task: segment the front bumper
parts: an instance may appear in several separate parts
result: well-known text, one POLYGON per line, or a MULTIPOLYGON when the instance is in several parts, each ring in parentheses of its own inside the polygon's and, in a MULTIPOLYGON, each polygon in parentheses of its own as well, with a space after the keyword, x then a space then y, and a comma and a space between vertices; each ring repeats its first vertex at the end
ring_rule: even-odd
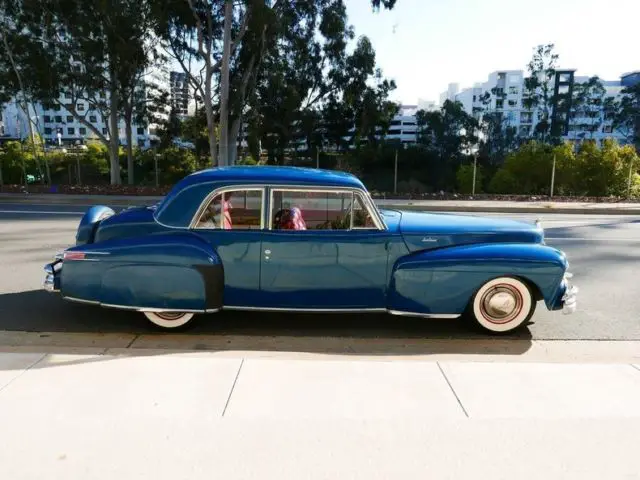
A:
POLYGON ((57 254, 55 258, 54 262, 48 264, 44 266, 45 278, 43 284, 43 289, 49 292, 58 292, 60 289, 60 277, 62 266, 62 254, 57 254))
POLYGON ((563 295, 561 299, 562 305, 562 310, 563 314, 571 314, 575 312, 577 308, 577 294, 579 290, 577 286, 573 285, 570 281, 572 274, 566 272, 563 281, 566 287, 563 295))

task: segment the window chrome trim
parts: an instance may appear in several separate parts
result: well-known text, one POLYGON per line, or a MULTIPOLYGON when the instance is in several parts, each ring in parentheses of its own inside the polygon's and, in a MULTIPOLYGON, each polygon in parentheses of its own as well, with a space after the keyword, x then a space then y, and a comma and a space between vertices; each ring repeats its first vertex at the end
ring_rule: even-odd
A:
MULTIPOLYGON (((205 197, 196 211, 188 227, 191 230, 208 230, 225 231, 225 229, 217 228, 211 228, 197 227, 197 223, 210 203, 217 195, 229 192, 242 191, 246 192, 251 191, 261 191, 260 231, 265 229, 265 218, 266 194, 267 186, 262 184, 238 184, 236 185, 230 185, 216 188, 205 197)), ((259 230, 257 229, 248 229, 239 228, 231 230, 240 231, 246 231, 259 230)))
POLYGON ((366 192, 359 188, 349 187, 331 187, 307 186, 269 185, 269 215, 267 223, 267 230, 272 231, 274 195, 274 191, 293 192, 333 193, 338 194, 351 193, 352 197, 351 206, 351 224, 349 230, 336 230, 339 231, 369 230, 386 231, 387 227, 382 217, 369 196, 366 192), (353 227, 353 207, 356 194, 362 199, 363 207, 367 210, 376 227, 353 227))

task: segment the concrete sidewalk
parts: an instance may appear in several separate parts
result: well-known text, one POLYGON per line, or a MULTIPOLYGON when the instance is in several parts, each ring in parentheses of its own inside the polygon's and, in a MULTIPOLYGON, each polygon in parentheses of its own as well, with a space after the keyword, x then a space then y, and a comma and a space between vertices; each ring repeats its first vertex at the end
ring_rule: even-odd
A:
POLYGON ((262 479, 341 478, 384 479, 431 478, 581 478, 640 478, 637 438, 640 433, 640 366, 631 364, 564 364, 499 362, 290 359, 220 356, 213 352, 174 353, 144 352, 98 355, 0 352, 0 479, 171 479, 250 478, 262 479))
MULTIPOLYGON (((532 202, 465 200, 410 200, 376 199, 376 204, 381 207, 426 211, 454 212, 458 211, 471 212, 540 213, 576 214, 629 215, 640 215, 640 203, 597 203, 575 202, 532 202)), ((9 203, 89 206, 98 204, 121 207, 141 205, 152 205, 160 201, 163 197, 102 195, 31 194, 14 194, 0 193, 0 203, 9 203)))

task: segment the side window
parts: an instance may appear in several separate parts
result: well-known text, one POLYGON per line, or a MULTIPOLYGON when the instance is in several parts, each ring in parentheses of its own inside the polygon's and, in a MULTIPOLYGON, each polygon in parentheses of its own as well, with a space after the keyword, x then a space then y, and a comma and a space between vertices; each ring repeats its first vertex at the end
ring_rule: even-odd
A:
POLYGON ((263 209, 262 200, 262 190, 235 190, 224 192, 214 196, 201 215, 196 225, 196 228, 233 230, 260 229, 263 209))
POLYGON ((360 194, 356 194, 354 204, 354 213, 353 228, 356 229, 361 228, 368 229, 373 228, 377 228, 371 215, 368 209, 366 208, 365 203, 360 194))
POLYGON ((271 217, 271 225, 273 230, 349 230, 351 226, 351 216, 353 196, 352 192, 330 192, 274 190, 272 194, 271 217))

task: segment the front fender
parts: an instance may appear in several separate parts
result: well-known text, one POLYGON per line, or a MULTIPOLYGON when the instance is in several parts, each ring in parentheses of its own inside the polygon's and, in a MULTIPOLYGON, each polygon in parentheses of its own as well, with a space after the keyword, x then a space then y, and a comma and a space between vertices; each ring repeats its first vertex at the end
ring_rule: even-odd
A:
POLYGON ((472 297, 481 285, 493 278, 500 276, 514 276, 526 281, 532 286, 537 299, 543 299, 548 309, 555 309, 558 297, 562 294, 562 280, 567 267, 567 261, 564 253, 554 248, 540 244, 482 244, 454 247, 420 252, 401 257, 394 265, 390 281, 388 308, 392 310, 430 314, 459 314, 463 313, 472 297))
POLYGON ((61 279, 61 292, 63 296, 99 303, 105 305, 136 309, 153 308, 197 311, 216 310, 221 308, 223 301, 224 275, 221 260, 208 243, 194 234, 182 232, 171 232, 138 237, 110 240, 96 244, 73 247, 67 250, 67 254, 75 252, 71 260, 64 260, 61 279))

